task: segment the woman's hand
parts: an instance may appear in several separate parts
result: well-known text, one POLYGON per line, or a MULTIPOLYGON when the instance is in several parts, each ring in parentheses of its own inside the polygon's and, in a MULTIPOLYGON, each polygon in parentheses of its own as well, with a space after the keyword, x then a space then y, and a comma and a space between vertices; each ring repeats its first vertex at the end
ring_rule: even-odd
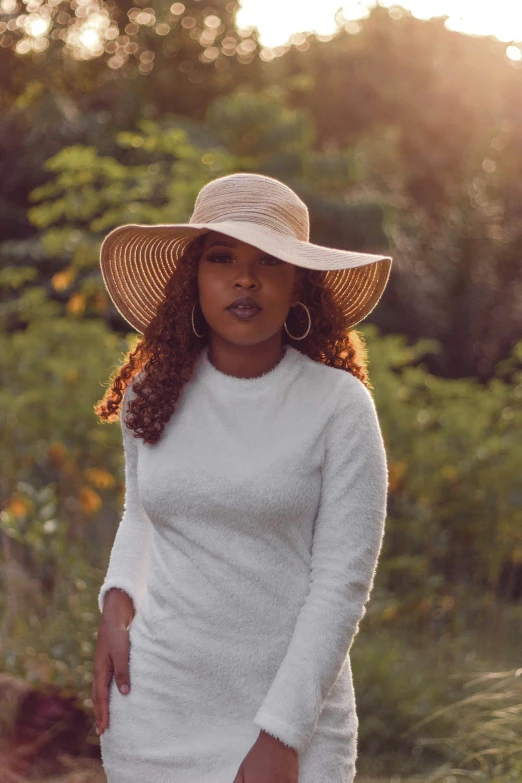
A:
POLYGON ((296 750, 287 746, 275 737, 261 730, 258 738, 243 761, 237 773, 233 783, 298 783, 298 755, 296 750))
POLYGON ((109 725, 109 687, 113 674, 119 690, 123 693, 130 691, 129 662, 130 645, 128 628, 134 616, 134 608, 132 600, 125 592, 117 588, 113 588, 107 592, 104 600, 102 617, 99 625, 93 670, 92 699, 96 722, 96 731, 100 736, 109 725))

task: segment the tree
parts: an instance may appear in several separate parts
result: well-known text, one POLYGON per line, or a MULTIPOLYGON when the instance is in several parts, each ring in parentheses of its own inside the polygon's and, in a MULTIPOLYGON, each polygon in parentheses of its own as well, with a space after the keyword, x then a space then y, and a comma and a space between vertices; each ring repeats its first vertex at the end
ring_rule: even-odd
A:
POLYGON ((499 371, 500 364, 509 357, 522 336, 522 190, 520 184, 522 173, 522 148, 518 132, 511 130, 492 135, 469 153, 468 165, 461 183, 455 186, 442 214, 435 219, 410 200, 397 209, 397 220, 389 227, 393 253, 398 262, 390 293, 395 318, 394 331, 407 333, 413 342, 423 335, 437 339, 443 348, 440 354, 428 357, 428 366, 435 375, 451 378, 474 376, 482 381, 491 380, 499 371))
POLYGON ((446 29, 443 17, 421 21, 404 9, 389 9, 376 5, 366 19, 342 24, 342 15, 338 16, 339 30, 327 43, 310 38, 305 43, 289 47, 284 55, 264 64, 265 77, 275 84, 290 84, 289 101, 292 106, 309 109, 316 120, 318 137, 322 143, 340 147, 353 145, 369 134, 384 136, 389 129, 395 130, 397 137, 397 169, 403 177, 405 192, 432 216, 443 210, 454 186, 460 182, 467 164, 467 151, 493 129, 501 126, 518 127, 522 70, 505 56, 506 45, 492 37, 470 36, 446 29))

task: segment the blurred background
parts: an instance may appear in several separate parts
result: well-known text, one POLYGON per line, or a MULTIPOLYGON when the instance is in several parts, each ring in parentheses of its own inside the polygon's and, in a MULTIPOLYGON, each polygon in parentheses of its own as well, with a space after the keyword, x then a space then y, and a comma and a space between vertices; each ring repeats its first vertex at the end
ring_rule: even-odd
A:
POLYGON ((99 272, 98 249, 107 232, 118 224, 188 222, 197 193, 207 181, 234 171, 257 171, 289 184, 310 207, 312 243, 394 255, 391 278, 380 304, 357 329, 367 341, 371 380, 388 453, 390 478, 387 530, 372 599, 351 652, 359 716, 358 783, 522 781, 522 22, 522 7, 514 0, 413 0, 404 4, 318 0, 184 0, 128 0, 0 0, 0 416, 1 430, 0 513, 0 782, 22 780, 103 783, 90 694, 99 613, 96 600, 121 512, 125 484, 119 425, 103 426, 92 413, 110 375, 137 338, 110 303, 99 272))

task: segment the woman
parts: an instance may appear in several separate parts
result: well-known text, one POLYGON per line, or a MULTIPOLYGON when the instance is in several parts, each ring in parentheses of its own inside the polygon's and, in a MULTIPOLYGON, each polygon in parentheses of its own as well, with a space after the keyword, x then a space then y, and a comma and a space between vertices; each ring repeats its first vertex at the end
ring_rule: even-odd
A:
POLYGON ((350 327, 364 318, 378 302, 388 280, 391 258, 322 247, 309 243, 308 209, 295 192, 273 177, 238 172, 209 182, 200 192, 189 224, 162 226, 121 226, 107 236, 100 251, 103 277, 114 304, 131 325, 145 335, 118 372, 96 413, 112 421, 120 407, 126 472, 125 511, 117 532, 99 599, 101 617, 94 666, 93 701, 107 783, 350 783, 354 778, 358 722, 348 653, 370 594, 384 530, 387 486, 386 454, 365 368, 364 345, 350 327))

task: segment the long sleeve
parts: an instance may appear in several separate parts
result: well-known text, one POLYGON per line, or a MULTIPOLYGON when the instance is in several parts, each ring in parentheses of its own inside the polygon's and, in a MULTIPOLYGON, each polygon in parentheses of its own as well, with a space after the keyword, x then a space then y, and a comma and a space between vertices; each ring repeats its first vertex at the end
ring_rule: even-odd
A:
POLYGON ((314 730, 325 701, 340 672, 366 610, 382 544, 386 514, 388 473, 385 448, 373 399, 366 387, 355 376, 347 375, 337 407, 325 426, 325 458, 323 466, 320 503, 314 527, 309 588, 306 598, 300 610, 286 654, 254 719, 254 724, 300 752, 306 747, 314 730))
POLYGON ((105 579, 99 593, 98 602, 100 612, 102 612, 105 595, 111 588, 116 587, 126 592, 132 599, 135 611, 138 611, 145 590, 149 563, 152 526, 139 498, 137 482, 138 442, 133 433, 125 424, 124 420, 133 389, 127 388, 124 395, 120 417, 125 463, 125 488, 124 511, 113 544, 105 579))

